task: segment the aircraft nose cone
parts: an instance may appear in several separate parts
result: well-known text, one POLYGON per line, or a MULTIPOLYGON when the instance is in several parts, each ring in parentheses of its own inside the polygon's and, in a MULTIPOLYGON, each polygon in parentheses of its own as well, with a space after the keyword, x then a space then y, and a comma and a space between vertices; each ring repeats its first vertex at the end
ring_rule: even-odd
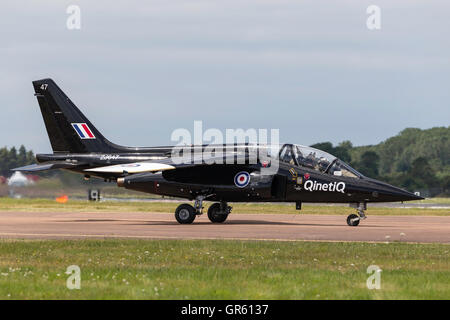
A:
POLYGON ((423 200, 424 198, 413 193, 397 187, 391 185, 380 181, 374 180, 373 182, 376 186, 376 191, 379 195, 379 199, 383 201, 406 201, 419 200, 423 200))
POLYGON ((396 197, 400 200, 397 201, 406 201, 419 200, 423 200, 424 198, 408 191, 398 188, 394 187, 394 189, 392 192, 392 196, 396 197))

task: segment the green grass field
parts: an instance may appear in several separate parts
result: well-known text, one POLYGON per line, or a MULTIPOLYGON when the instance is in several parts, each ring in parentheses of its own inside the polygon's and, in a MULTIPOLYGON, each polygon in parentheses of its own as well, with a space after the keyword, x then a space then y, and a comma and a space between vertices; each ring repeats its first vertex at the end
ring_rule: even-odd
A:
POLYGON ((391 243, 387 244, 359 243, 275 242, 241 241, 171 240, 110 240, 39 241, 0 240, 0 299, 450 299, 450 249, 449 245, 391 243), (81 269, 81 290, 66 289, 66 268, 70 265, 78 265, 81 269), (368 265, 378 265, 381 269, 381 290, 369 290, 366 286, 368 265))
MULTIPOLYGON (((113 201, 92 202, 81 200, 70 200, 65 204, 60 204, 53 200, 41 199, 22 199, 0 198, 0 211, 33 211, 37 212, 42 211, 75 212, 112 212, 116 211, 127 212, 164 212, 173 213, 179 204, 175 202, 161 202, 125 201, 121 202, 113 201)), ((256 203, 234 203, 232 214, 247 213, 268 213, 275 214, 279 213, 306 214, 336 214, 340 215, 352 212, 356 209, 345 206, 304 205, 301 211, 297 211, 294 204, 256 203)), ((437 216, 450 215, 450 209, 406 208, 370 207, 370 204, 366 213, 370 215, 435 215, 437 216)), ((206 203, 206 209, 211 203, 206 203)))

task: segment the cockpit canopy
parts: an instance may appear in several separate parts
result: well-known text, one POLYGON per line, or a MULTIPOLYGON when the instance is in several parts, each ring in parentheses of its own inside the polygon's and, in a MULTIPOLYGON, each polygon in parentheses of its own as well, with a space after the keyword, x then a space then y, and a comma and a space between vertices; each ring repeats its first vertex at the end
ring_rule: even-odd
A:
POLYGON ((363 175, 358 172, 350 166, 329 153, 310 147, 293 144, 284 144, 279 151, 279 160, 284 162, 314 170, 336 176, 342 176, 355 178, 359 178, 363 175))

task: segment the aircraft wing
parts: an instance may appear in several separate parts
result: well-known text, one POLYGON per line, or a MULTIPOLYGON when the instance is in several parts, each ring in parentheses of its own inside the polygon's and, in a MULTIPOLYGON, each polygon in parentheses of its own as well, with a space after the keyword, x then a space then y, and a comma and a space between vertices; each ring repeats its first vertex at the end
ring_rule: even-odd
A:
POLYGON ((56 161, 54 162, 48 162, 41 164, 34 164, 16 168, 12 169, 12 171, 31 172, 36 172, 48 170, 59 169, 74 168, 74 167, 82 165, 81 163, 69 163, 65 161, 56 161))
MULTIPOLYGON (((104 166, 94 168, 84 169, 85 172, 105 173, 128 174, 151 172, 156 172, 181 168, 211 165, 215 163, 226 164, 235 164, 256 163, 256 158, 247 154, 247 155, 240 154, 240 155, 235 154, 218 157, 211 156, 209 157, 204 156, 200 158, 194 157, 181 163, 177 163, 171 158, 163 159, 156 162, 148 162, 150 161, 119 164, 104 166)), ((53 161, 49 162, 29 165, 12 169, 13 171, 30 172, 38 172, 47 170, 76 168, 77 167, 86 165, 86 163, 72 163, 65 161, 53 161)))
POLYGON ((163 163, 147 162, 137 162, 133 163, 121 164, 99 167, 90 169, 83 170, 87 172, 110 173, 127 173, 132 174, 136 173, 153 172, 175 169, 177 167, 167 164, 163 163))
POLYGON ((150 172, 156 172, 181 168, 211 165, 215 163, 221 163, 225 164, 230 163, 243 163, 241 164, 249 163, 250 159, 252 159, 256 162, 256 158, 254 159, 246 155, 231 155, 233 156, 219 157, 204 157, 201 159, 193 158, 188 161, 185 161, 181 163, 176 163, 170 158, 160 160, 157 162, 139 162, 120 164, 105 166, 87 169, 83 170, 86 172, 106 173, 127 174, 132 174, 150 172))

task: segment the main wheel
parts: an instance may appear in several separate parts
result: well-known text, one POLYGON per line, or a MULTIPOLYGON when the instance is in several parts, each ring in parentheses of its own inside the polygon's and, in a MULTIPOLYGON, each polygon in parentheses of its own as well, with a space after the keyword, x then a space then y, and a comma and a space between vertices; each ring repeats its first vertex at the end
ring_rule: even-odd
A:
POLYGON ((350 214, 347 218, 347 224, 350 226, 358 226, 360 221, 360 217, 358 215, 354 214, 350 214))
POLYGON ((216 223, 222 223, 227 219, 228 215, 228 213, 222 213, 221 211, 221 207, 220 203, 215 203, 211 205, 208 210, 208 217, 211 222, 216 223))
POLYGON ((175 217, 177 221, 181 224, 190 224, 194 221, 196 216, 194 207, 188 204, 180 204, 182 205, 178 206, 175 212, 175 217))

